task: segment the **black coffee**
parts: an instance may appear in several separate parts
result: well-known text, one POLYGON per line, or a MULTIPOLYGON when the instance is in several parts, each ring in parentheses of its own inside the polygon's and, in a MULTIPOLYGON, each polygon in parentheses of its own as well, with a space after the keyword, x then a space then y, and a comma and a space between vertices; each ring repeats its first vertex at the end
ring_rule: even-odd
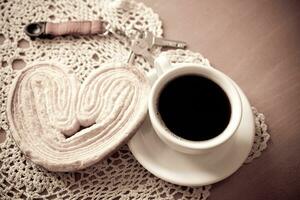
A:
POLYGON ((204 77, 195 75, 183 75, 168 82, 161 92, 158 99, 158 110, 161 118, 169 130, 178 136, 187 140, 198 141, 207 140, 218 136, 228 125, 231 115, 231 109, 229 100, 223 89, 214 82, 204 77))

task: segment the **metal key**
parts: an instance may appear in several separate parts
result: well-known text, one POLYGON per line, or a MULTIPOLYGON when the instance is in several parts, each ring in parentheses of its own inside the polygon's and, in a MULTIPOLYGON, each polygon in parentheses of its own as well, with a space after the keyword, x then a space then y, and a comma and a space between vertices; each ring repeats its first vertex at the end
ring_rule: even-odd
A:
POLYGON ((142 38, 140 37, 144 34, 142 32, 137 29, 134 29, 137 31, 136 34, 132 35, 131 38, 131 43, 132 41, 131 46, 131 50, 130 50, 127 62, 129 65, 133 65, 134 59, 135 59, 135 55, 136 55, 132 49, 132 48, 134 41, 140 38, 142 38))
POLYGON ((132 41, 131 50, 132 50, 134 54, 143 56, 150 64, 150 65, 154 66, 154 62, 155 58, 154 57, 149 51, 148 45, 147 41, 142 38, 137 38, 132 41))
POLYGON ((133 63, 135 56, 134 52, 131 50, 130 50, 127 62, 129 65, 133 65, 133 63))
POLYGON ((129 64, 132 64, 135 57, 135 55, 140 55, 144 57, 150 64, 150 65, 154 66, 155 59, 153 55, 152 55, 150 51, 152 47, 156 45, 159 46, 164 46, 176 48, 184 48, 188 45, 186 43, 181 41, 169 40, 162 38, 156 37, 149 31, 145 31, 143 32, 139 32, 139 34, 134 36, 132 39, 131 50, 128 61, 129 64))
POLYGON ((148 46, 148 49, 150 49, 154 46, 164 46, 168 47, 177 48, 183 49, 186 48, 187 44, 186 43, 182 41, 170 40, 159 37, 156 37, 153 33, 149 31, 145 31, 143 34, 143 39, 147 42, 148 46))

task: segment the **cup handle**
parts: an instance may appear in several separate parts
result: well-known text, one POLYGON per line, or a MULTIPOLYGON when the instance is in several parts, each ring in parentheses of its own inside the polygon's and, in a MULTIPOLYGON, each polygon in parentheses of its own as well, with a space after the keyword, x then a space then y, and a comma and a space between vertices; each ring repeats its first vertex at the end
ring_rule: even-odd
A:
POLYGON ((151 85, 153 85, 156 80, 162 75, 171 69, 172 69, 173 66, 172 65, 167 57, 163 55, 161 55, 157 57, 154 62, 154 68, 149 71, 147 75, 150 81, 151 85))

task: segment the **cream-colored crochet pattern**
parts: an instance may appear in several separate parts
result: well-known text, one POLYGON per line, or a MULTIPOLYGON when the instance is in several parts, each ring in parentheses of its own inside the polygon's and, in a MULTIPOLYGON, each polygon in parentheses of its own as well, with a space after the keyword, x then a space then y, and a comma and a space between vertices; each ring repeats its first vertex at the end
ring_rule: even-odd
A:
MULTIPOLYGON (((65 173, 52 173, 26 160, 12 138, 6 114, 7 104, 7 97, 10 86, 19 69, 34 62, 43 62, 48 61, 57 62, 72 69, 82 84, 90 72, 105 63, 120 62, 126 62, 129 52, 128 41, 125 37, 117 38, 113 36, 61 37, 50 40, 39 40, 31 41, 23 32, 23 28, 27 23, 37 21, 50 21, 55 22, 71 20, 90 20, 102 18, 109 22, 113 26, 122 30, 129 36, 132 26, 141 29, 147 29, 160 36, 162 32, 161 22, 157 14, 143 4, 132 1, 112 0, 78 0, 70 1, 62 0, 57 2, 52 0, 34 1, 2 0, 0 4, 0 61, 1 65, 0 70, 0 135, 6 135, 6 139, 0 146, 0 199, 127 199, 207 199, 211 186, 195 187, 182 187, 168 183, 153 176, 136 161, 126 145, 102 162, 80 171, 65 173)), ((258 157, 267 146, 266 144, 269 138, 264 116, 254 108, 256 128, 255 142, 246 162, 258 157)), ((208 60, 203 58, 200 54, 181 50, 164 52, 174 63, 187 62, 198 62, 209 65, 208 60)), ((149 69, 150 65, 140 57, 135 60, 135 64, 145 70, 145 74, 149 69)), ((157 49, 156 54, 161 50, 157 49)))

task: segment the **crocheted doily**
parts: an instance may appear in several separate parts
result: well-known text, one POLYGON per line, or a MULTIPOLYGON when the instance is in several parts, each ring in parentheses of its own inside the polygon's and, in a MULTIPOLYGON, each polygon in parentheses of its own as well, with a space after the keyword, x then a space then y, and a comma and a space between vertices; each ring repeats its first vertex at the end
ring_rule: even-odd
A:
MULTIPOLYGON (((160 36, 162 32, 161 22, 157 14, 143 4, 132 1, 112 0, 93 0, 55 1, 51 0, 37 1, 2 0, 0 4, 0 26, 0 53, 1 57, 0 78, 0 138, 6 137, 5 141, 0 144, 0 199, 136 199, 207 199, 211 186, 195 187, 185 187, 173 185, 155 177, 146 170, 136 161, 126 145, 105 160, 81 171, 66 173, 57 173, 49 172, 27 160, 16 145, 12 137, 6 115, 7 97, 11 82, 20 68, 37 61, 54 61, 70 67, 74 72, 79 80, 83 82, 90 72, 104 63, 119 62, 126 62, 129 51, 129 42, 126 38, 110 36, 61 37, 50 40, 41 40, 31 41, 23 32, 23 28, 27 23, 35 21, 50 21, 54 22, 72 20, 90 20, 102 18, 115 27, 121 29, 128 35, 132 26, 143 30, 147 29, 160 36)), ((264 115, 252 108, 255 116, 256 130, 255 141, 251 152, 246 162, 251 162, 254 158, 258 157, 267 146, 267 142, 270 136, 267 132, 264 115)), ((208 61, 199 54, 189 51, 173 50, 164 53, 175 63, 186 62, 198 62, 209 65, 208 61)), ((150 66, 140 57, 135 60, 135 64, 147 72, 150 66)), ((155 53, 159 53, 160 49, 156 49, 155 53)))

